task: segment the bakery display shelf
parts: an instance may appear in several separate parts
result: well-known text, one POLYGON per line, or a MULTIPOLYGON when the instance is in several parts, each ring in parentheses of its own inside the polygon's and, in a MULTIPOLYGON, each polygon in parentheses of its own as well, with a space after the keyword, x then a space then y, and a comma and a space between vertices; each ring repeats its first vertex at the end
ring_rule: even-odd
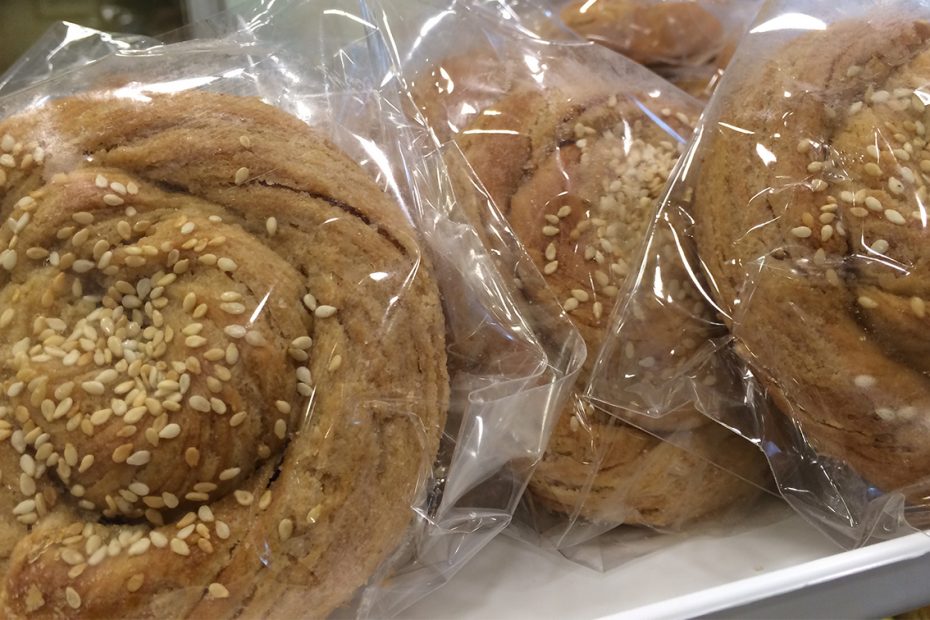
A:
POLYGON ((785 514, 783 518, 767 525, 751 526, 724 538, 699 536, 608 571, 599 572, 504 536, 498 537, 456 576, 449 585, 402 614, 406 618, 507 619, 614 620, 692 618, 704 616, 724 618, 876 618, 930 605, 930 535, 921 533, 843 553, 798 517, 785 514))

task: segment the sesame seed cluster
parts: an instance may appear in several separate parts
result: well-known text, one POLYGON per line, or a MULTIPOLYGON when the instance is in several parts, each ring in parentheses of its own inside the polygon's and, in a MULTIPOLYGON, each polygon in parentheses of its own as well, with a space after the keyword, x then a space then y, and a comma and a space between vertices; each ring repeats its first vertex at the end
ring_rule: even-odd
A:
MULTIPOLYGON (((133 143, 132 120, 114 144, 94 144, 97 115, 93 98, 65 100, 59 107, 0 123, 0 355, 0 511, 0 548, 11 567, 2 592, 3 606, 18 613, 113 614, 127 595, 140 605, 167 583, 195 590, 178 613, 232 614, 250 593, 271 607, 277 594, 256 595, 260 555, 247 549, 257 544, 280 552, 294 537, 326 537, 317 522, 329 518, 325 490, 345 486, 331 465, 327 439, 340 446, 348 423, 367 429, 365 420, 333 421, 347 385, 360 396, 379 387, 343 362, 358 345, 346 334, 381 321, 383 309, 345 312, 346 294, 340 278, 395 271, 407 260, 396 255, 404 242, 383 237, 368 221, 343 213, 340 200, 274 172, 293 150, 276 151, 283 132, 314 156, 345 166, 345 176, 382 209, 388 202, 358 168, 295 120, 249 99, 188 93, 159 99, 148 107, 116 102, 114 114, 138 114, 147 146, 133 143), (389 250, 371 249, 350 273, 336 260, 317 265, 289 248, 312 244, 315 221, 357 237, 360 230, 389 250), (192 156, 188 164, 167 135, 192 109, 214 124, 199 135, 220 158, 206 174, 190 168, 209 163, 192 156), (285 188, 267 200, 264 183, 285 188), (86 153, 75 159, 74 142, 86 153)), ((420 386, 433 415, 440 415, 445 367, 426 359, 421 337, 402 357, 402 366, 421 364, 426 370, 411 373, 404 392, 420 386)), ((443 330, 437 299, 420 274, 413 285, 424 294, 423 328, 431 339, 443 330)), ((356 587, 321 589, 321 604, 337 604, 356 587)), ((402 529, 410 500, 400 497, 391 510, 394 527, 402 529)), ((417 477, 402 460, 398 477, 417 477)), ((406 441, 423 444, 420 429, 406 441)), ((351 489, 341 488, 338 501, 346 501, 351 489)), ((380 304, 387 291, 371 295, 380 304)), ((360 565, 378 561, 378 551, 360 565)))
POLYGON ((819 452, 845 463, 873 484, 889 489, 910 485, 930 469, 925 432, 930 396, 926 382, 926 320, 930 286, 925 256, 930 155, 927 132, 930 73, 930 29, 922 22, 889 19, 887 23, 851 20, 834 23, 826 31, 805 34, 730 84, 747 95, 752 105, 738 108, 722 98, 718 121, 697 152, 690 207, 695 217, 695 241, 720 305, 732 315, 727 320, 740 343, 736 350, 749 360, 780 408, 802 427, 806 438, 819 452))

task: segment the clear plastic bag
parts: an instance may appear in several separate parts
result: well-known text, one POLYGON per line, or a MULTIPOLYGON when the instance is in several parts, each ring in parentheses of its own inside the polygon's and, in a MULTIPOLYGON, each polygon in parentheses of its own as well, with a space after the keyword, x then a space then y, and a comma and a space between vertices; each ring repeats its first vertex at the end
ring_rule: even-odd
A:
POLYGON ((541 5, 527 0, 507 0, 508 7, 530 28, 547 38, 564 38, 569 32, 620 53, 658 73, 686 92, 702 100, 709 99, 736 47, 763 2, 759 0, 569 0, 549 0, 541 5))
POLYGON ((614 336, 602 352, 589 394, 621 418, 661 418, 683 402, 690 403, 764 449, 782 495, 800 514, 838 542, 849 547, 927 526, 926 381, 922 367, 926 292, 922 286, 927 182, 925 123, 930 51, 930 4, 910 1, 818 3, 781 0, 767 5, 739 49, 664 200, 627 302, 617 312, 614 336), (624 354, 644 311, 677 315, 694 329, 708 329, 708 335, 693 352, 667 348, 651 352, 648 369, 637 354, 624 354))
MULTIPOLYGON (((461 188, 477 177, 486 189, 470 199, 467 191, 458 197, 488 238, 505 218, 585 340, 593 357, 609 329, 608 316, 637 256, 657 200, 702 108, 699 103, 644 68, 608 50, 574 39, 557 42, 540 38, 520 20, 507 19, 509 6, 427 1, 405 4, 406 12, 381 11, 411 95, 410 113, 430 127, 446 151, 450 173, 461 188), (484 204, 490 199, 498 209, 472 206, 472 200, 484 204), (466 47, 455 32, 470 32, 466 47), (459 165, 459 147, 469 167, 459 165)), ((752 445, 692 412, 685 412, 667 427, 693 439, 692 451, 684 450, 591 408, 578 395, 563 411, 547 452, 532 478, 521 518, 525 535, 565 551, 621 524, 645 525, 667 532, 723 513, 729 508, 741 509, 759 488, 731 476, 699 455, 724 445, 741 459, 743 475, 764 484, 765 462, 752 445)), ((674 323, 646 334, 667 344, 678 337, 674 323)), ((580 376, 583 390, 592 366, 588 363, 580 376)))
POLYGON ((545 343, 524 301, 512 297, 473 228, 453 217, 449 177, 440 156, 419 156, 422 132, 400 114, 398 94, 384 84, 384 40, 359 3, 291 1, 196 25, 214 38, 129 49, 106 35, 83 32, 71 56, 68 42, 52 35, 46 62, 21 63, 5 84, 37 83, 0 99, 0 207, 3 217, 0 281, 0 435, 2 533, 5 578, 1 598, 5 613, 186 616, 281 615, 391 616, 448 580, 462 564, 506 526, 584 357, 584 345, 569 324, 548 317, 545 329, 559 340, 545 343), (87 53, 86 41, 116 42, 87 53))

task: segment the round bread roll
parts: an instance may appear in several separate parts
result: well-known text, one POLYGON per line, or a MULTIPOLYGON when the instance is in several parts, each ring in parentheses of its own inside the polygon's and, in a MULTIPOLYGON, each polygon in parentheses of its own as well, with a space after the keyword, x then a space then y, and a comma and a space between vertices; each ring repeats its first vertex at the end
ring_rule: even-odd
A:
POLYGON ((581 36, 610 48, 646 66, 660 65, 703 64, 714 57, 723 44, 723 26, 712 13, 693 1, 615 0, 574 0, 561 10, 562 21, 581 36))
POLYGON ((740 97, 722 97, 699 153, 692 205, 699 253, 740 345, 737 350, 747 358, 781 410, 795 420, 803 436, 819 453, 846 464, 880 491, 902 490, 924 503, 930 464, 930 384, 927 373, 930 272, 927 261, 927 202, 930 161, 926 132, 930 119, 926 105, 930 71, 930 23, 898 19, 846 21, 797 37, 761 63, 755 58, 740 65, 740 78, 729 85, 740 97))
POLYGON ((0 291, 0 562, 3 573, 0 603, 5 617, 321 617, 348 600, 404 538, 424 473, 436 454, 449 394, 439 293, 400 209, 346 155, 298 120, 256 99, 199 92, 126 97, 102 91, 56 101, 0 122, 0 291))
MULTIPOLYGON (((554 85, 544 88, 524 83, 479 115, 457 138, 463 152, 586 341, 589 355, 578 382, 584 386, 605 336, 610 310, 637 260, 657 200, 681 151, 671 131, 686 140, 694 121, 693 110, 643 94, 623 96, 577 68, 552 66, 546 78, 554 85), (657 110, 653 118, 640 101, 657 110)), ((548 449, 530 483, 530 491, 546 507, 594 521, 672 527, 717 511, 755 493, 758 489, 708 464, 705 460, 602 413, 571 403, 562 413, 548 449)), ((710 450, 733 469, 749 472, 762 470, 766 465, 755 447, 689 409, 655 425, 694 431, 696 448, 710 450)), ((646 348, 671 349, 688 335, 673 315, 666 315, 645 327, 637 354, 650 359, 646 348)), ((701 340, 701 334, 694 334, 693 347, 701 340)))

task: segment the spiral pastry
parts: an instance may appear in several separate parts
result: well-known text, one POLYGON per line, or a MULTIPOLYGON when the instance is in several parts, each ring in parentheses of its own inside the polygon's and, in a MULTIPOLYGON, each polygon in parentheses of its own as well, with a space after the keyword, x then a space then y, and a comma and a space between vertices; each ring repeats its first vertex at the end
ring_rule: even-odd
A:
MULTIPOLYGON (((928 234, 926 207, 930 182, 928 87, 930 83, 930 22, 904 16, 839 21, 824 30, 808 32, 773 51, 767 59, 741 65, 742 73, 730 85, 742 100, 722 98, 715 123, 697 155, 692 206, 699 255, 715 284, 718 302, 728 311, 739 352, 750 362, 768 392, 819 453, 847 466, 882 491, 903 490, 915 501, 925 506, 930 470, 930 390, 927 331, 930 278, 926 257, 928 234)), ((815 463, 816 470, 829 470, 822 461, 815 463)))
POLYGON ((400 210, 348 157, 297 119, 255 99, 198 92, 163 95, 114 91, 63 99, 0 123, 0 444, 0 602, 7 617, 210 617, 324 616, 348 599, 402 540, 424 474, 435 456, 448 401, 443 319, 435 285, 400 210))
MULTIPOLYGON (((547 61, 546 86, 518 79, 506 95, 473 116, 457 138, 459 146, 588 345, 589 355, 578 382, 586 386, 600 347, 609 333, 609 314, 636 263, 658 199, 682 150, 671 133, 687 138, 693 126, 695 111, 686 98, 620 90, 609 80, 589 74, 579 62, 547 61)), ((686 451, 583 404, 576 398, 561 414, 547 450, 528 486, 533 498, 548 509, 602 523, 674 527, 719 511, 741 499, 755 496, 757 489, 686 451)), ((752 445, 689 409, 665 423, 675 430, 694 430, 694 448, 716 456, 727 467, 760 478, 766 464, 752 445)), ((655 351, 675 349, 681 357, 708 336, 700 330, 686 332, 682 315, 643 313, 643 324, 634 340, 623 343, 645 372, 658 365, 655 351)), ((439 82, 432 94, 421 85, 421 91, 460 107, 460 94, 439 82)), ((442 106, 428 99, 418 102, 426 114, 442 106)))

